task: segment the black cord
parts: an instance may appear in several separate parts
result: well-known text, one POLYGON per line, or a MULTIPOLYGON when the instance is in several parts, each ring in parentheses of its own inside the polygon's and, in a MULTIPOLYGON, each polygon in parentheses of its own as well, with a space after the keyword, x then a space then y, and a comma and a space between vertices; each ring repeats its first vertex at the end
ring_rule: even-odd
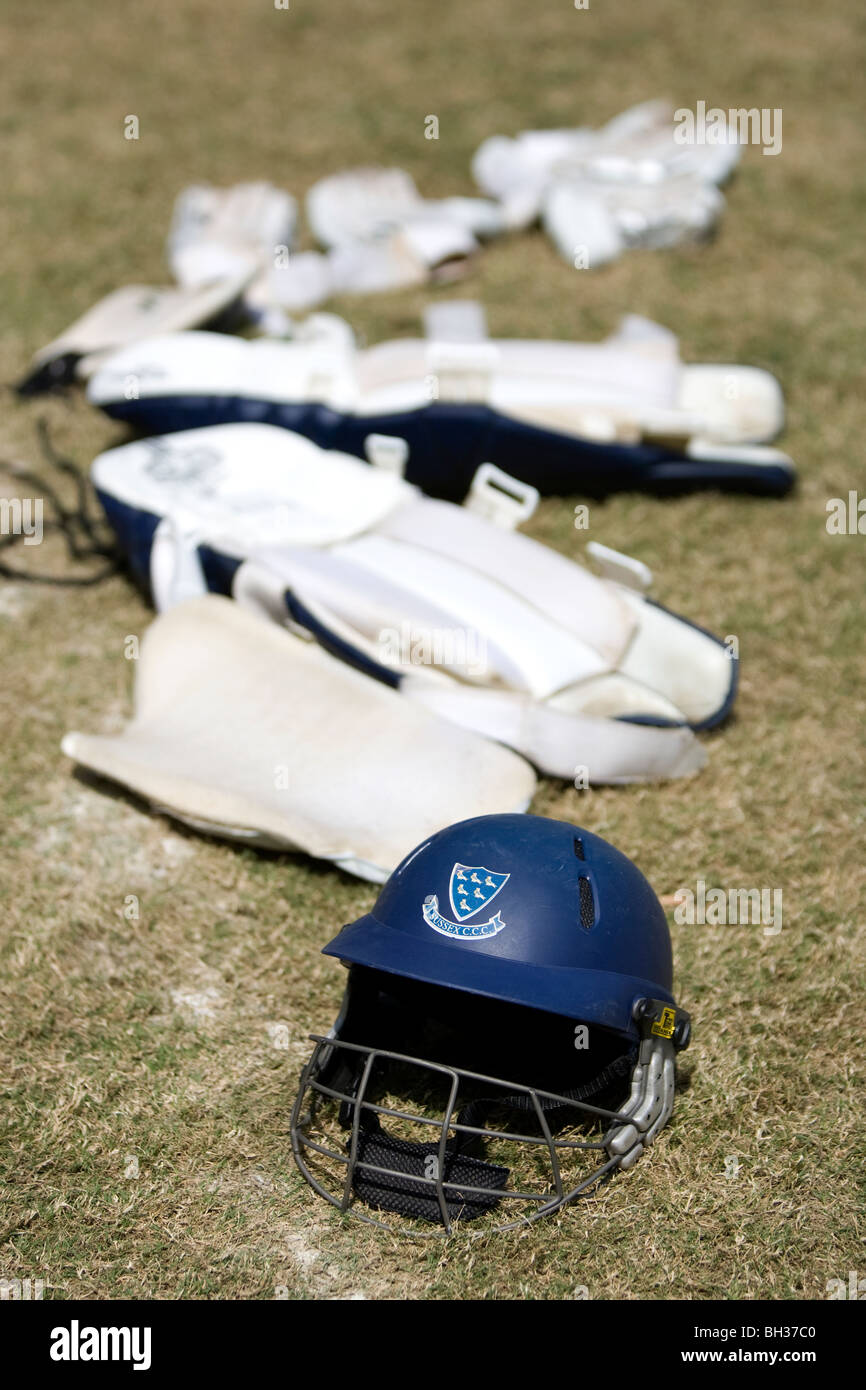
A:
MULTIPOLYGON (((66 507, 52 485, 45 477, 11 462, 1 463, 14 477, 30 484, 47 500, 56 515, 42 524, 42 531, 59 531, 62 535, 70 558, 74 563, 99 558, 106 563, 93 575, 49 575, 14 568, 0 559, 0 577, 23 582, 64 587, 86 587, 100 583, 121 570, 122 563, 116 542, 101 531, 101 522, 90 514, 90 491, 88 478, 71 459, 61 456, 54 447, 45 418, 37 420, 37 434, 40 450, 46 463, 74 481, 77 504, 72 510, 66 507)), ((22 535, 10 534, 0 537, 0 551, 10 549, 24 539, 22 535)))

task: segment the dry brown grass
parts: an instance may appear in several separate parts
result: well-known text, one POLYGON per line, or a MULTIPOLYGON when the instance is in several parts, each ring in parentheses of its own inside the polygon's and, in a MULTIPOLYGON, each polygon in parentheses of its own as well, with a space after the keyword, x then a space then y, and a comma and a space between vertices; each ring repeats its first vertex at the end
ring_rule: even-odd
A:
MULTIPOLYGON (((197 838, 74 777, 57 746, 66 728, 115 727, 128 708, 130 676, 121 641, 150 621, 147 607, 123 578, 82 593, 1 586, 3 893, 0 1041, 4 1073, 0 1277, 43 1277, 55 1297, 270 1297, 281 1286, 293 1297, 566 1298, 584 1284, 593 1298, 824 1297, 827 1279, 866 1269, 862 1223, 864 539, 828 537, 824 501, 863 484, 862 11, 851 1, 828 9, 731 0, 723 6, 541 3, 293 3, 288 13, 245 0, 42 8, 7 0, 3 20, 0 380, 15 380, 33 351, 103 293, 128 280, 164 281, 163 242, 174 194, 189 181, 266 177, 300 194, 319 174, 364 161, 405 164, 431 194, 470 190, 468 157, 487 132, 603 119, 657 91, 686 103, 784 108, 784 153, 774 160, 750 150, 729 194, 729 214, 714 245, 684 253, 634 255, 596 276, 571 271, 539 235, 493 245, 466 289, 484 298, 495 333, 589 338, 609 329, 621 311, 645 312, 677 329, 689 358, 752 361, 779 372, 791 403, 786 444, 803 470, 798 494, 780 505, 743 498, 617 499, 592 509, 592 534, 654 565, 661 599, 741 643, 743 682, 735 720, 709 741, 711 768, 692 784, 579 794, 548 783, 535 808, 584 823, 632 853, 661 894, 696 881, 783 888, 785 920, 777 938, 754 927, 674 927, 680 996, 696 1020, 674 1123, 634 1173, 524 1236, 412 1246, 346 1222, 307 1191, 289 1159, 288 1108, 309 1032, 333 1020, 343 973, 317 953, 335 927, 370 905, 372 890, 298 858, 255 855, 197 838), (272 1021, 289 1023, 289 1050, 272 1046, 272 1021), (122 140, 123 117, 140 117, 140 142, 122 140), (440 116, 439 143, 422 138, 426 114, 440 116), (122 916, 128 894, 141 902, 139 923, 122 916), (725 1178, 726 1157, 740 1158, 739 1177, 725 1178)), ((7 400, 0 426, 0 454, 32 459, 35 415, 46 412, 62 445, 83 461, 119 434, 78 399, 29 407, 7 400)), ((424 295, 409 293, 341 306, 370 339, 414 331, 424 295)), ((570 555, 579 551, 566 504, 547 501, 530 529, 570 555)))

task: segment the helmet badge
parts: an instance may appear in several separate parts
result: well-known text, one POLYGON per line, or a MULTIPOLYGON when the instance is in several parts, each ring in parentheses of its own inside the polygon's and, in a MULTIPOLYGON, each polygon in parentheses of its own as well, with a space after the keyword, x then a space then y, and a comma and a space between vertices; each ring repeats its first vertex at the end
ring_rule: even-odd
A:
POLYGON ((449 898, 456 921, 449 920, 440 913, 437 895, 428 895, 422 908, 424 919, 432 929, 442 934, 463 939, 475 939, 493 937, 507 925, 498 912, 483 923, 469 921, 488 906, 510 878, 510 873, 501 873, 482 866, 470 866, 455 862, 452 869, 449 887, 449 898))

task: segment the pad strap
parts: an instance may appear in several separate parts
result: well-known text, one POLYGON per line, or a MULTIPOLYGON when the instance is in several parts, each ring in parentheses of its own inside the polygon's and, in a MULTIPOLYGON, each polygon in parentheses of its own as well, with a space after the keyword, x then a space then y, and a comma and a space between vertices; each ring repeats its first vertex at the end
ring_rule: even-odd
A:
POLYGON ((423 318, 425 335, 429 343, 482 343, 488 340, 485 312, 480 302, 472 300, 453 300, 429 305, 424 311, 423 318))
POLYGON ((582 771, 588 785, 625 783, 688 775, 703 767, 707 757, 691 730, 683 726, 655 726, 596 716, 567 713, 519 694, 437 683, 413 673, 402 677, 401 691, 446 719, 507 745, 524 756, 545 774, 572 780, 582 771))

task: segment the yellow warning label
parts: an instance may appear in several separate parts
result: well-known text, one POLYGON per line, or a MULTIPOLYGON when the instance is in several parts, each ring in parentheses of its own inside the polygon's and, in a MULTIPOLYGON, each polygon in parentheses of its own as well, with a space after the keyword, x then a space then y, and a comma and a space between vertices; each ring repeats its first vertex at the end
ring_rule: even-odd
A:
POLYGON ((651 1029, 653 1035, 661 1036, 668 1039, 672 1037, 674 1031, 676 1016, 676 1012, 674 1008, 663 1007, 661 1018, 653 1022, 651 1029))

